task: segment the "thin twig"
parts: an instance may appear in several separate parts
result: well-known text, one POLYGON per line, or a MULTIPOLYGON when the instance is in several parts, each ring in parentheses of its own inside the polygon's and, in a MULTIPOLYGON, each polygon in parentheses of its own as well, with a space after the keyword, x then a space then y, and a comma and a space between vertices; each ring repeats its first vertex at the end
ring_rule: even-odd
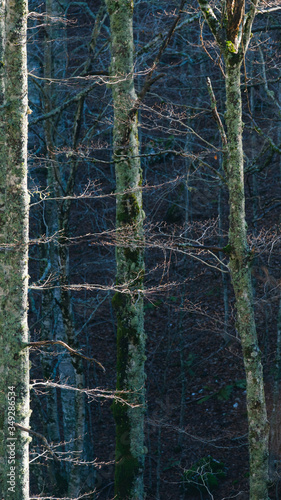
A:
POLYGON ((214 118, 217 123, 221 137, 222 143, 225 147, 227 144, 227 138, 221 119, 217 110, 216 99, 213 90, 210 78, 208 76, 207 78, 207 83, 208 91, 210 96, 212 113, 214 118))
POLYGON ((64 342, 60 340, 48 340, 44 341, 30 342, 24 345, 27 347, 38 347, 48 345, 60 345, 66 348, 72 355, 76 355, 81 357, 91 362, 95 362, 96 363, 101 367, 104 372, 106 371, 103 365, 98 361, 94 358, 90 358, 84 355, 73 349, 64 342))
POLYGON ((14 426, 18 428, 23 431, 27 432, 43 440, 45 446, 49 451, 52 455, 54 457, 55 461, 59 462, 59 460, 58 458, 52 449, 47 440, 43 435, 30 429, 23 426, 17 423, 14 423, 14 426))

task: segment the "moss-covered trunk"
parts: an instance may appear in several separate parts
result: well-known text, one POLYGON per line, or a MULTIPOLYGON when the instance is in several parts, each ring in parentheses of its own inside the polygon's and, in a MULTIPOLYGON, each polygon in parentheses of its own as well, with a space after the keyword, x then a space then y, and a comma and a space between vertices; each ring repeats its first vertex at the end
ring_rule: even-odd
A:
POLYGON ((28 434, 15 427, 14 422, 25 427, 29 427, 29 370, 28 349, 22 347, 28 340, 27 311, 28 266, 28 209, 27 174, 27 78, 26 55, 26 35, 27 1, 19 1, 1 2, 1 28, 6 30, 1 32, 1 63, 3 71, 1 77, 1 98, 5 107, 1 110, 0 149, 1 163, 0 186, 0 309, 0 334, 2 341, 0 356, 1 395, 1 407, 0 424, 2 441, 1 446, 4 456, 0 489, 4 500, 27 500, 29 496, 29 479, 28 434))
POLYGON ((114 154, 116 177, 117 205, 116 210, 117 241, 116 252, 117 274, 117 283, 123 290, 115 295, 113 302, 118 319, 117 336, 117 391, 129 391, 123 395, 129 404, 138 406, 127 406, 115 401, 114 412, 116 427, 115 495, 117 499, 142 499, 144 495, 143 490, 143 475, 145 451, 144 444, 145 376, 144 372, 145 352, 145 342, 142 293, 144 270, 143 241, 143 219, 141 181, 142 177, 138 146, 137 113, 133 110, 136 99, 133 76, 134 71, 133 56, 133 3, 129 0, 107 0, 107 6, 110 16, 112 60, 111 67, 114 114, 114 154))
POLYGON ((237 318, 237 327, 241 340, 246 377, 248 424, 249 428, 250 480, 250 500, 267 500, 268 496, 267 490, 268 472, 268 426, 263 381, 263 374, 260 351, 258 345, 252 300, 251 267, 251 254, 248 247, 245 214, 244 178, 243 171, 242 118, 242 105, 240 85, 240 62, 235 54, 230 54, 226 59, 226 119, 228 142, 228 181, 230 212, 229 221, 229 235, 230 255, 229 268, 236 298, 237 318))

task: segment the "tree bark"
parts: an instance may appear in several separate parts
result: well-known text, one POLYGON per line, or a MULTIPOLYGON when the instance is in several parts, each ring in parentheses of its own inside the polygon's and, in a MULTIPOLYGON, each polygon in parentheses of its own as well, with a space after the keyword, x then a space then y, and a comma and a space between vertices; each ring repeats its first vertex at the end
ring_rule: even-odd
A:
POLYGON ((268 480, 268 434, 269 430, 264 392, 261 353, 258 346, 253 304, 251 276, 251 264, 252 256, 247 243, 247 227, 245 217, 245 205, 243 159, 243 141, 242 104, 240 82, 241 65, 248 47, 251 35, 251 29, 259 0, 253 0, 246 15, 244 11, 244 1, 236 0, 227 3, 228 17, 224 17, 223 11, 220 22, 206 0, 198 0, 200 7, 209 26, 224 56, 225 66, 226 108, 225 120, 227 128, 227 160, 225 165, 230 207, 229 224, 229 243, 227 247, 229 255, 229 269, 236 300, 237 318, 236 325, 241 341, 246 378, 250 468, 250 500, 268 500, 268 494, 267 486, 268 480), (226 26, 226 35, 221 26, 226 26))
POLYGON ((116 212, 117 242, 116 250, 117 284, 124 289, 113 297, 113 303, 117 316, 117 390, 123 392, 122 397, 126 399, 131 406, 123 405, 119 402, 114 403, 114 415, 116 426, 115 494, 117 499, 129 499, 140 500, 144 497, 143 484, 143 473, 145 453, 144 441, 145 379, 144 365, 145 361, 145 343, 143 301, 144 256, 143 251, 143 225, 144 213, 142 209, 142 193, 141 189, 142 177, 138 146, 137 111, 134 107, 137 99, 134 86, 133 39, 133 3, 129 0, 107 1, 107 6, 110 17, 112 58, 111 67, 111 76, 114 112, 114 152, 117 200, 116 212))
MULTIPOLYGON (((5 157, 5 117, 4 110, 0 108, 0 156, 2 168, 0 170, 0 235, 1 243, 5 242, 3 232, 5 216, 5 196, 6 174, 6 166, 4 161, 5 157)), ((0 355, 0 362, 3 368, 0 368, 0 491, 4 490, 5 471, 4 460, 4 452, 5 448, 4 435, 4 411, 6 403, 5 392, 5 381, 2 373, 4 366, 1 354, 0 355)), ((5 0, 0 0, 0 60, 4 61, 5 37, 5 0)), ((5 96, 4 93, 5 88, 4 83, 4 66, 3 63, 0 67, 0 106, 3 106, 5 96)), ((3 314, 0 314, 0 353, 4 352, 4 342, 3 333, 5 328, 3 314)), ((3 278, 3 267, 5 260, 5 254, 0 254, 0 273, 1 281, 3 278)), ((2 300, 0 297, 1 303, 2 308, 2 300)))
POLYGON ((2 342, 0 354, 0 368, 2 383, 0 427, 3 440, 4 461, 2 465, 1 492, 6 500, 29 500, 29 465, 28 448, 29 438, 27 433, 15 428, 13 422, 25 427, 29 427, 29 367, 28 350, 22 346, 28 342, 27 309, 28 274, 28 211, 29 199, 27 189, 27 84, 26 37, 27 1, 21 0, 16 2, 1 2, 1 66, 1 98, 4 106, 1 110, 0 150, 1 162, 0 187, 0 208, 1 212, 0 231, 1 246, 0 255, 0 296, 1 308, 0 323, 2 342))
POLYGON ((226 119, 228 142, 228 181, 230 212, 229 221, 229 247, 230 253, 229 268, 236 299, 237 319, 236 325, 241 339, 246 378, 250 465, 250 496, 252 500, 260 499, 267 500, 268 462, 268 425, 263 383, 263 374, 261 358, 261 353, 258 346, 252 297, 251 268, 252 255, 248 248, 245 215, 245 203, 243 165, 242 122, 242 103, 240 85, 240 64, 236 62, 232 55, 226 59, 226 119))

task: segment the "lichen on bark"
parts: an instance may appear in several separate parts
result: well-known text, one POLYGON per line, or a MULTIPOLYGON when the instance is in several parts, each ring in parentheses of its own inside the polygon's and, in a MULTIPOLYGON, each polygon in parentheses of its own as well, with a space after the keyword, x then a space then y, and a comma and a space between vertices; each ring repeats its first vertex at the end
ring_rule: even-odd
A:
POLYGON ((112 59, 110 68, 114 111, 114 154, 116 178, 116 226, 117 230, 116 259, 117 268, 116 281, 121 290, 112 298, 117 317, 117 388, 119 395, 126 400, 128 405, 117 401, 112 405, 116 424, 116 447, 115 492, 116 498, 120 500, 129 499, 140 500, 144 497, 143 484, 143 475, 145 451, 144 443, 145 379, 144 367, 145 359, 145 343, 143 301, 144 251, 142 196, 142 176, 138 145, 138 135, 137 114, 134 108, 137 99, 134 87, 133 34, 133 2, 129 0, 107 0, 107 6, 110 17, 111 37, 111 51, 112 59))
POLYGON ((0 323, 1 333, 0 366, 2 366, 0 400, 1 410, 1 466, 2 474, 0 487, 4 500, 29 500, 29 467, 28 446, 30 439, 28 433, 15 429, 11 431, 9 424, 12 414, 15 418, 15 422, 25 427, 29 427, 29 370, 28 349, 23 347, 28 341, 27 307, 28 271, 28 209, 29 199, 27 189, 27 78, 26 55, 26 35, 27 1, 21 0, 0 5, 1 47, 1 59, 4 63, 1 67, 1 103, 5 106, 1 108, 0 143, 1 170, 0 177, 1 208, 0 231, 1 246, 0 259, 0 280, 1 284, 0 303, 0 323), (12 431, 15 438, 15 446, 14 463, 9 462, 11 455, 9 445, 12 431), (14 484, 8 482, 11 466, 15 466, 14 484))
POLYGON ((250 271, 251 257, 247 242, 247 228, 245 216, 245 205, 243 159, 243 140, 242 105, 240 75, 242 61, 244 60, 251 36, 251 28, 256 12, 259 0, 253 0, 246 14, 243 1, 227 2, 226 6, 228 16, 222 19, 227 35, 219 26, 218 21, 207 0, 198 0, 199 5, 224 57, 225 67, 226 107, 225 119, 227 130, 227 183, 229 194, 230 213, 229 218, 229 241, 226 247, 229 258, 229 269, 236 299, 237 319, 236 325, 241 341, 246 377, 248 423, 249 433, 250 477, 250 500, 268 500, 267 484, 268 480, 268 426, 263 381, 263 371, 256 330, 252 294, 251 275, 250 271))
POLYGON ((263 381, 263 372, 261 360, 261 355, 258 345, 252 296, 251 272, 249 258, 249 250, 247 240, 247 229, 245 217, 245 201, 244 188, 242 126, 242 103, 240 85, 240 69, 241 63, 233 64, 233 59, 229 62, 226 58, 226 120, 228 140, 228 183, 230 210, 229 221, 229 244, 231 248, 229 266, 231 277, 236 299, 237 319, 237 327, 241 340, 246 377, 248 423, 249 429, 250 477, 250 500, 268 500, 267 484, 268 480, 268 426, 263 381))

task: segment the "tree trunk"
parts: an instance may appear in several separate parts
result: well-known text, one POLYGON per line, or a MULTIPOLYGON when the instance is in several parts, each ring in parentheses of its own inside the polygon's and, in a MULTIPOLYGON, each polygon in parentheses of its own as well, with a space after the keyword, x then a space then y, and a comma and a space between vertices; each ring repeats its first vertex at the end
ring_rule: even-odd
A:
POLYGON ((198 0, 200 6, 206 20, 224 56, 225 63, 226 109, 225 119, 227 128, 227 161, 225 166, 229 196, 230 213, 229 218, 229 243, 226 249, 229 255, 229 269, 236 299, 237 319, 236 325, 241 341, 246 377, 248 423, 249 439, 250 469, 250 500, 268 500, 267 488, 268 476, 268 436, 269 428, 267 420, 266 406, 264 393, 261 355, 258 345, 253 305, 251 275, 251 265, 252 255, 248 247, 245 214, 245 206, 242 134, 243 130, 242 117, 242 104, 240 84, 240 78, 241 64, 245 57, 251 36, 251 28, 256 12, 259 0, 253 0, 246 14, 244 2, 240 0, 226 1, 227 15, 223 8, 220 21, 209 4, 207 0, 198 0))
POLYGON ((230 255, 229 268, 236 298, 237 318, 237 327, 241 340, 246 377, 248 423, 249 429, 250 477, 250 500, 268 500, 267 490, 268 472, 268 426, 263 381, 263 374, 260 351, 258 345, 252 300, 251 267, 252 256, 247 243, 245 213, 244 179, 243 170, 242 119, 242 105, 240 85, 240 68, 241 64, 234 55, 230 54, 226 59, 226 119, 228 142, 228 163, 227 170, 230 209, 229 224, 229 251, 230 255))
MULTIPOLYGON (((4 435, 4 411, 6 403, 5 392, 5 381, 2 375, 4 366, 2 354, 4 350, 4 342, 3 334, 5 327, 3 314, 0 314, 0 364, 3 368, 0 368, 0 491, 4 490, 5 471, 4 460, 4 452, 5 448, 4 435)), ((1 244, 5 242, 4 226, 5 216, 5 192, 6 178, 5 151, 5 114, 4 110, 0 108, 0 158, 2 167, 0 170, 0 238, 1 244)), ((5 0, 0 0, 0 60, 4 61, 5 37, 5 0)), ((5 96, 4 92, 5 88, 4 83, 4 65, 1 65, 0 70, 0 106, 2 106, 4 102, 5 96)), ((0 255, 0 279, 4 279, 3 272, 3 266, 5 262, 5 254, 1 252, 0 255)), ((0 297, 0 303, 2 309, 2 298, 0 297)))
POLYGON ((26 53, 26 34, 27 2, 23 0, 17 2, 1 2, 1 27, 3 31, 5 21, 5 34, 1 33, 1 64, 4 71, 1 81, 1 96, 5 106, 1 112, 2 117, 0 150, 1 160, 0 193, 1 227, 0 276, 1 288, 0 292, 1 310, 0 322, 2 342, 0 366, 4 402, 1 394, 1 411, 4 403, 4 412, 1 416, 0 423, 3 439, 4 457, 1 492, 5 500, 29 500, 29 465, 28 448, 29 438, 28 434, 14 427, 14 423, 29 427, 29 369, 28 350, 22 345, 28 342, 27 309, 28 274, 28 209, 29 199, 27 189, 27 76, 26 53))
POLYGON ((131 0, 122 0, 118 2, 107 0, 107 5, 110 17, 112 58, 111 67, 114 114, 114 151, 117 199, 116 217, 117 237, 116 255, 117 271, 117 284, 124 289, 115 295, 113 301, 118 320, 117 333, 117 391, 128 391, 121 395, 131 405, 139 405, 136 407, 124 405, 119 402, 114 402, 114 414, 116 425, 116 447, 115 492, 117 499, 128 499, 141 500, 143 496, 143 474, 145 451, 144 443, 145 379, 144 367, 145 357, 145 344, 143 302, 143 278, 144 274, 143 227, 142 193, 141 189, 142 175, 138 147, 137 114, 133 109, 136 99, 133 77, 134 70, 133 57, 133 8, 131 0))

